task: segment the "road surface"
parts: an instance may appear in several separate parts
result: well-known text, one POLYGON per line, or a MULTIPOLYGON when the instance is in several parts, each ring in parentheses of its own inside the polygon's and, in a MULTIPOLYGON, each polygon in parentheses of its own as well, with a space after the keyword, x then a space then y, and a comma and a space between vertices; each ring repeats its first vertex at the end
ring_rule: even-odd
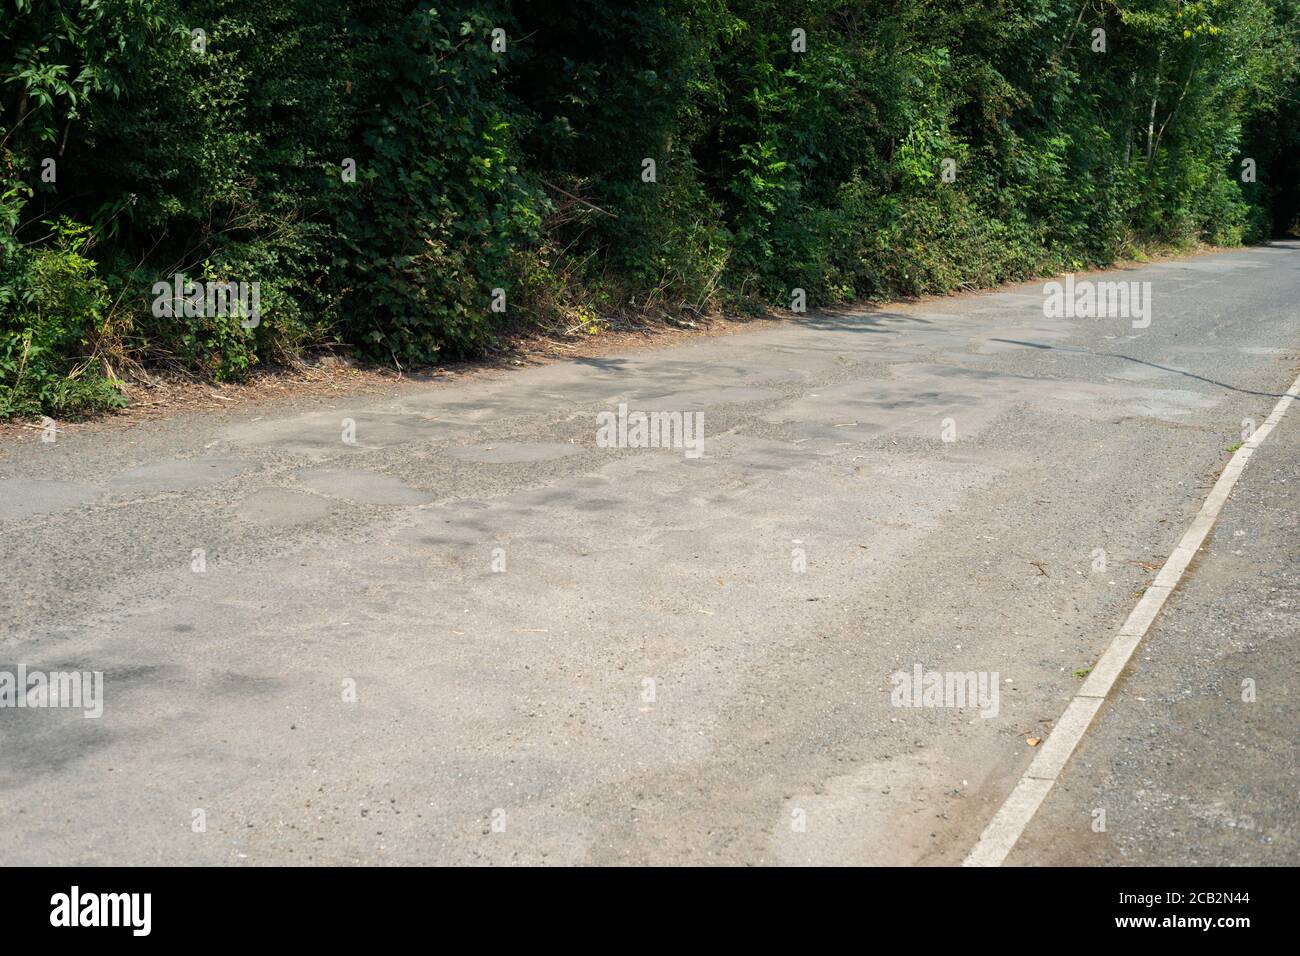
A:
MULTIPOLYGON (((1300 243, 1139 266, 1087 279, 1151 283, 1150 320, 1044 317, 1044 284, 869 310, 822 313, 656 349, 493 374, 445 387, 410 382, 385 394, 194 413, 127 428, 91 428, 0 449, 0 671, 103 672, 102 717, 63 707, 0 708, 0 833, 8 863, 957 864, 965 857, 1179 538, 1250 424, 1264 421, 1300 366, 1300 243), (598 415, 628 410, 702 415, 703 454, 598 440, 598 415), (917 673, 975 677, 977 700, 898 692, 917 673)), ((1216 531, 1008 862, 1298 862, 1295 718, 1298 411, 1258 451, 1216 531), (1256 704, 1228 706, 1247 676, 1259 679, 1256 704), (1096 807, 1110 807, 1104 832, 1091 828, 1096 807)))

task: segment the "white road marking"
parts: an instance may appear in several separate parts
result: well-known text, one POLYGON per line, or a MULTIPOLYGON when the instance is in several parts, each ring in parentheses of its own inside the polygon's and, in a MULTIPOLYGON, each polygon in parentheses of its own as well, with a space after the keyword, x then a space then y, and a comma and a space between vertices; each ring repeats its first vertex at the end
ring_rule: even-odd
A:
POLYGON ((1267 419, 1234 454, 1181 540, 1091 672, 1078 694, 1072 699, 1034 760, 978 839, 962 866, 1000 866, 1010 853, 1055 782, 1139 644, 1208 535, 1250 457, 1281 420, 1290 404, 1300 396, 1300 378, 1284 393, 1267 419))

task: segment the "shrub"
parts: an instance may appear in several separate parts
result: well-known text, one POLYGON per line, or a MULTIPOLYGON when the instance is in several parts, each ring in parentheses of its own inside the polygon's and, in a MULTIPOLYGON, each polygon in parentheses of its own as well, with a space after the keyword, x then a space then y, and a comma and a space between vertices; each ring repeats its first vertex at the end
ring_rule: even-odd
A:
POLYGON ((110 370, 160 363, 226 381, 320 341, 340 344, 372 360, 404 366, 478 354, 523 322, 572 332, 601 329, 624 313, 788 306, 791 288, 805 288, 811 306, 868 297, 946 292, 1062 268, 1080 269, 1155 246, 1250 241, 1300 226, 1300 134, 1294 111, 1300 84, 1300 0, 1123 1, 1098 8, 1085 24, 1071 0, 879 0, 868 5, 816 0, 237 0, 13 0, 0 20, 0 365, 7 413, 96 408, 121 401, 110 370), (154 317, 150 288, 177 275, 260 284, 263 322, 247 330, 232 316, 154 317), (1240 181, 1241 157, 1258 160, 1259 183, 1240 181), (1106 55, 1091 52, 1091 24, 1107 30, 1106 55), (494 289, 505 292, 507 312, 493 312, 494 289), (642 179, 643 160, 656 162, 654 181, 642 179))
POLYGON ((104 333, 109 303, 106 285, 95 274, 95 263, 84 256, 88 229, 65 221, 50 226, 56 234, 52 244, 35 250, 20 249, 0 251, 0 403, 0 417, 46 411, 71 416, 126 404, 116 381, 102 374, 96 366, 96 344, 104 333))

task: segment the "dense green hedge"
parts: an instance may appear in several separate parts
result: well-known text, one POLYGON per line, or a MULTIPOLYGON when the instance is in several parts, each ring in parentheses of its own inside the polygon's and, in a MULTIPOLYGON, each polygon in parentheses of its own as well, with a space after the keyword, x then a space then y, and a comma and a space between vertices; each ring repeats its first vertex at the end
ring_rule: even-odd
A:
POLYGON ((870 297, 938 292, 1112 260, 1152 244, 1257 241, 1296 215, 1298 0, 742 0, 415 2, 366 0, 0 0, 0 413, 76 413, 120 401, 112 377, 159 363, 226 380, 313 343, 339 342, 374 360, 405 365, 477 353, 512 322, 592 329, 630 309, 670 313, 788 303, 791 288, 805 288, 810 306, 870 297), (152 286, 179 273, 199 282, 259 282, 262 320, 254 326, 235 315, 155 316, 152 286), (1255 160, 1257 182, 1240 181, 1244 158, 1255 160))

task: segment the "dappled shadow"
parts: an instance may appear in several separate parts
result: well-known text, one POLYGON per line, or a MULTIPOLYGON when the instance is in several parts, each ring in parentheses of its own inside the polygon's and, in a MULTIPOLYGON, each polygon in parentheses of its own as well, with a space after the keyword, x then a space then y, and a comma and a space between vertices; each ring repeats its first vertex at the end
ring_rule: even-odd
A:
POLYGON ((933 325, 932 321, 923 317, 906 313, 879 311, 862 311, 822 310, 794 320, 796 327, 823 331, 841 331, 882 334, 899 334, 900 329, 888 327, 897 323, 910 329, 933 325))
POLYGON ((580 357, 572 360, 573 364, 598 368, 607 371, 617 371, 625 369, 630 363, 630 359, 611 357, 580 357))

